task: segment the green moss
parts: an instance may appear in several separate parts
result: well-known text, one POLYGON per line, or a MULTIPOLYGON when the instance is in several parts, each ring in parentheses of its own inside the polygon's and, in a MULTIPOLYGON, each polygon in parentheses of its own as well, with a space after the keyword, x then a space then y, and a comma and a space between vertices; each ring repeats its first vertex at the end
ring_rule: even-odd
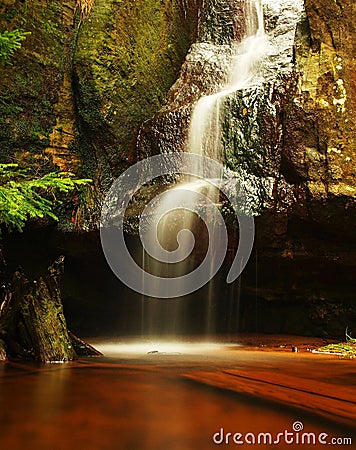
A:
MULTIPOLYGON (((28 77, 22 72, 15 74, 12 78, 7 80, 7 86, 8 90, 5 96, 0 96, 0 153, 3 155, 10 150, 13 153, 17 151, 24 152, 29 152, 35 154, 41 153, 49 144, 49 135, 55 123, 54 106, 57 99, 54 91, 48 88, 51 86, 55 87, 56 73, 51 70, 46 70, 36 77, 32 73, 28 77)), ((37 70, 36 65, 29 65, 29 69, 37 70)))
POLYGON ((48 155, 43 152, 50 143, 50 135, 56 123, 56 107, 65 72, 69 71, 71 57, 70 46, 74 33, 70 26, 65 23, 63 2, 57 0, 51 1, 39 0, 33 3, 16 0, 10 4, 0 1, 0 30, 18 28, 31 33, 23 43, 22 48, 16 52, 12 60, 12 65, 3 68, 0 83, 0 157, 2 161, 20 160, 31 166, 45 166, 49 170, 53 169, 48 155))
POLYGON ((61 124, 69 137, 73 132, 72 124, 76 126, 75 137, 63 141, 63 154, 78 154, 82 163, 77 173, 80 176, 89 176, 97 181, 98 192, 110 186, 113 178, 135 160, 135 140, 140 126, 160 108, 165 100, 167 92, 175 80, 196 28, 196 14, 197 4, 183 7, 181 0, 96 0, 92 13, 79 24, 78 15, 59 0, 37 0, 31 3, 14 0, 7 2, 0 0, 0 30, 17 28, 31 33, 13 59, 13 66, 5 68, 0 79, 0 160, 4 162, 14 161, 45 172, 53 170, 52 152, 61 163, 61 146, 56 154, 56 144, 62 145, 53 129, 60 130, 61 124), (75 108, 71 88, 75 96, 75 108))
POLYGON ((355 341, 354 339, 350 341, 331 344, 318 348, 318 352, 323 353, 327 353, 336 354, 340 356, 343 356, 351 358, 356 358, 356 339, 355 341))
POLYGON ((111 1, 97 0, 90 16, 83 24, 79 33, 74 62, 77 79, 78 110, 86 128, 93 131, 94 146, 104 148, 112 161, 110 165, 114 172, 119 173, 134 150, 135 136, 141 124, 155 113, 164 102, 168 91, 175 80, 181 63, 189 46, 189 30, 182 21, 182 16, 178 8, 178 2, 153 0, 121 1, 111 1))

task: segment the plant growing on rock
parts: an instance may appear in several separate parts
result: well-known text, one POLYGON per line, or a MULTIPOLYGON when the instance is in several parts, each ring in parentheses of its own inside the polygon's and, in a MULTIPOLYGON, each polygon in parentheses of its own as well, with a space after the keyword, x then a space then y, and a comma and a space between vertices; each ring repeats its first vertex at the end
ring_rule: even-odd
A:
POLYGON ((27 35, 31 34, 30 32, 26 32, 16 29, 12 31, 6 30, 0 33, 0 65, 11 64, 11 59, 15 51, 20 48, 27 35))
POLYGON ((53 210, 54 203, 58 200, 56 196, 57 193, 67 193, 74 190, 78 186, 87 184, 92 181, 89 179, 74 179, 74 175, 68 172, 52 172, 41 177, 31 176, 29 169, 20 169, 17 164, 0 164, 0 222, 10 229, 22 230, 27 220, 30 219, 49 217, 57 221, 58 219, 53 210))
POLYGON ((335 354, 341 356, 352 358, 356 358, 356 339, 351 337, 351 333, 349 333, 347 326, 345 333, 345 341, 329 344, 318 349, 318 352, 323 353, 335 354))

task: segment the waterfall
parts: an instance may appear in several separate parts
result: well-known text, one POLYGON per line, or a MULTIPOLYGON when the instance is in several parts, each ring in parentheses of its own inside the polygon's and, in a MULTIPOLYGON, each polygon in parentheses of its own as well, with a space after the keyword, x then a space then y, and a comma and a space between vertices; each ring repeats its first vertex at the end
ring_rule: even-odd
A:
MULTIPOLYGON (((160 262, 148 257, 143 258, 145 271, 165 277, 178 277, 185 273, 189 273, 206 249, 205 245, 207 238, 204 223, 193 212, 197 196, 201 195, 210 200, 199 205, 207 211, 208 220, 213 221, 215 217, 209 211, 209 201, 215 205, 219 203, 219 190, 206 180, 189 177, 182 181, 178 182, 168 190, 168 194, 157 203, 154 212, 156 227, 149 228, 148 242, 159 242, 163 249, 160 262), (165 213, 171 205, 177 205, 185 203, 185 208, 177 208, 165 213)), ((268 45, 268 39, 264 27, 263 9, 261 0, 247 0, 245 8, 245 37, 241 43, 233 42, 228 65, 226 69, 226 82, 217 87, 217 92, 200 97, 193 109, 187 138, 186 151, 222 161, 221 144, 221 122, 224 100, 227 96, 252 84, 259 75, 259 63, 266 53, 268 45)), ((157 326, 161 323, 160 329, 164 334, 175 335, 181 331, 181 324, 184 313, 184 303, 183 299, 171 300, 168 304, 156 299, 143 297, 142 302, 143 325, 141 330, 151 335, 156 334, 157 326)), ((211 281, 205 289, 205 328, 204 332, 209 336, 216 332, 215 321, 214 303, 220 294, 220 284, 211 281)), ((211 280, 214 275, 214 265, 211 260, 210 270, 211 280)), ((226 52, 226 44, 217 47, 222 47, 226 52)))
MULTIPOLYGON (((265 32, 262 0, 247 0, 246 5, 245 20, 246 36, 240 44, 234 43, 234 51, 232 56, 226 84, 222 86, 218 92, 200 98, 193 109, 188 135, 186 150, 199 155, 211 157, 216 160, 222 160, 221 147, 221 116, 223 109, 223 102, 226 96, 244 88, 253 82, 259 73, 259 63, 266 54, 268 47, 268 37, 265 32)), ((162 210, 166 210, 168 204, 180 204, 187 195, 187 191, 202 193, 214 203, 219 203, 219 193, 215 186, 204 180, 189 177, 187 181, 181 182, 172 188, 163 205, 162 210)), ((162 216, 159 237, 160 242, 169 246, 172 239, 172 222, 179 222, 183 230, 197 230, 197 218, 189 211, 180 210, 178 216, 175 212, 162 216)), ((184 255, 188 255, 192 249, 191 234, 185 233, 180 239, 179 251, 184 255)))
POLYGON ((268 47, 268 37, 265 32, 262 0, 248 0, 246 6, 245 20, 246 30, 246 37, 239 45, 235 44, 235 50, 228 76, 228 81, 219 91, 213 94, 201 97, 198 101, 193 110, 192 116, 189 129, 186 150, 190 152, 211 157, 218 160, 222 159, 221 150, 221 118, 223 102, 226 96, 244 88, 259 74, 259 62, 266 55, 268 47), (257 27, 256 24, 256 15, 257 17, 257 27))
MULTIPOLYGON (((269 183, 276 166, 276 150, 280 137, 278 127, 273 128, 277 117, 280 99, 285 92, 285 79, 293 74, 293 46, 296 27, 303 12, 303 0, 247 0, 243 2, 232 2, 228 0, 204 1, 205 8, 212 8, 201 15, 214 20, 204 23, 196 43, 192 44, 182 68, 181 75, 171 89, 165 107, 151 120, 145 123, 139 133, 138 148, 141 156, 182 151, 209 157, 233 169, 220 174, 225 183, 233 185, 239 183, 248 187, 249 204, 261 205, 260 186, 269 183), (220 12, 229 10, 231 14, 228 33, 224 37, 224 20, 219 19, 220 12), (264 138, 264 132, 271 124, 274 131, 270 131, 268 143, 264 138), (237 16, 231 20, 233 11, 237 16), (239 31, 234 35, 234 26, 239 31)), ((188 177, 177 182, 167 190, 168 195, 158 201, 154 220, 159 224, 152 229, 152 242, 158 241, 166 251, 163 262, 157 262, 144 252, 143 267, 146 272, 163 277, 174 278, 190 271, 199 260, 207 238, 204 228, 194 213, 180 208, 164 213, 172 205, 186 203, 190 193, 206 195, 212 203, 219 204, 219 191, 207 181, 188 177), (193 234, 197 240, 191 257, 193 234), (171 257, 176 257, 177 264, 172 264, 171 257)), ((213 280, 199 293, 187 299, 183 298, 165 300, 142 296, 142 335, 151 337, 157 334, 174 335, 186 332, 187 320, 199 310, 199 322, 204 318, 205 330, 199 327, 199 332, 214 333, 219 303, 222 294, 221 285, 213 280), (194 309, 196 300, 199 306, 194 309)), ((237 300, 239 295, 237 284, 231 297, 230 310, 238 314, 237 300)))

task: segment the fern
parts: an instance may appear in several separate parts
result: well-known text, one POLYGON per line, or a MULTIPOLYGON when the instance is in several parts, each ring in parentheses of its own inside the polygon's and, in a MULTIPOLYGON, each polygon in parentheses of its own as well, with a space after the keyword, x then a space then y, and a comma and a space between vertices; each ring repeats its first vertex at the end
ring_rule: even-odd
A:
POLYGON ((59 219, 53 211, 53 202, 56 201, 56 193, 67 193, 73 191, 77 186, 89 184, 91 179, 74 179, 74 174, 67 172, 51 173, 47 174, 42 177, 31 177, 28 170, 19 168, 17 164, 0 164, 0 222, 9 228, 10 230, 15 229, 21 231, 28 219, 49 217, 55 220, 59 219))
POLYGON ((10 63, 13 55, 15 51, 21 47, 21 42, 25 39, 27 35, 32 34, 29 32, 24 32, 20 30, 16 29, 12 31, 6 30, 0 34, 0 64, 4 65, 10 63))

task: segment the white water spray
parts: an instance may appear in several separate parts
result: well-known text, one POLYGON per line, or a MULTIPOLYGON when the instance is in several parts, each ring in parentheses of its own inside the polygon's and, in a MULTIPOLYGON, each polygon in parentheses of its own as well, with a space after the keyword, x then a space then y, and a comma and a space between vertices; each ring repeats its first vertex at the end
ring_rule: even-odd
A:
MULTIPOLYGON (((246 87, 258 77, 260 60, 267 54, 268 39, 264 29, 263 10, 261 0, 247 0, 245 7, 245 20, 246 38, 239 44, 233 44, 233 53, 226 84, 217 92, 211 95, 201 97, 193 110, 187 142, 187 151, 221 161, 221 112, 223 108, 223 101, 226 96, 246 87)), ((166 266, 162 268, 162 264, 157 264, 154 260, 146 261, 146 269, 163 275, 176 277, 191 270, 191 251, 195 249, 195 257, 199 257, 199 253, 204 246, 206 238, 203 224, 192 211, 198 194, 206 198, 201 206, 205 211, 209 211, 209 203, 215 205, 219 203, 219 191, 207 180, 189 178, 184 182, 180 182, 168 191, 166 196, 158 202, 154 212, 155 222, 160 225, 151 231, 158 234, 152 236, 149 242, 156 242, 157 238, 165 253, 160 261, 167 261, 166 266), (186 203, 188 198, 191 202, 191 207, 174 209, 174 205, 186 203), (172 258, 182 263, 172 266, 172 258)), ((151 323, 150 332, 155 322, 171 323, 169 329, 173 334, 179 330, 179 325, 183 312, 180 307, 181 303, 172 303, 168 309, 167 304, 156 303, 158 300, 151 299, 145 306, 151 323)), ((214 301, 219 295, 214 284, 210 282, 206 294, 206 335, 214 334, 215 326, 214 301)), ((210 278, 214 277, 212 260, 211 259, 210 278)), ((214 217, 210 216, 209 222, 214 221, 214 217)))
POLYGON ((227 83, 217 92, 211 95, 201 97, 194 107, 190 124, 186 149, 190 152, 210 157, 217 160, 221 160, 221 113, 223 101, 226 96, 244 88, 253 83, 254 79, 258 76, 260 63, 263 57, 266 56, 268 49, 268 35, 265 33, 262 0, 248 0, 246 3, 245 20, 246 32, 246 38, 237 46, 233 56, 227 83))

